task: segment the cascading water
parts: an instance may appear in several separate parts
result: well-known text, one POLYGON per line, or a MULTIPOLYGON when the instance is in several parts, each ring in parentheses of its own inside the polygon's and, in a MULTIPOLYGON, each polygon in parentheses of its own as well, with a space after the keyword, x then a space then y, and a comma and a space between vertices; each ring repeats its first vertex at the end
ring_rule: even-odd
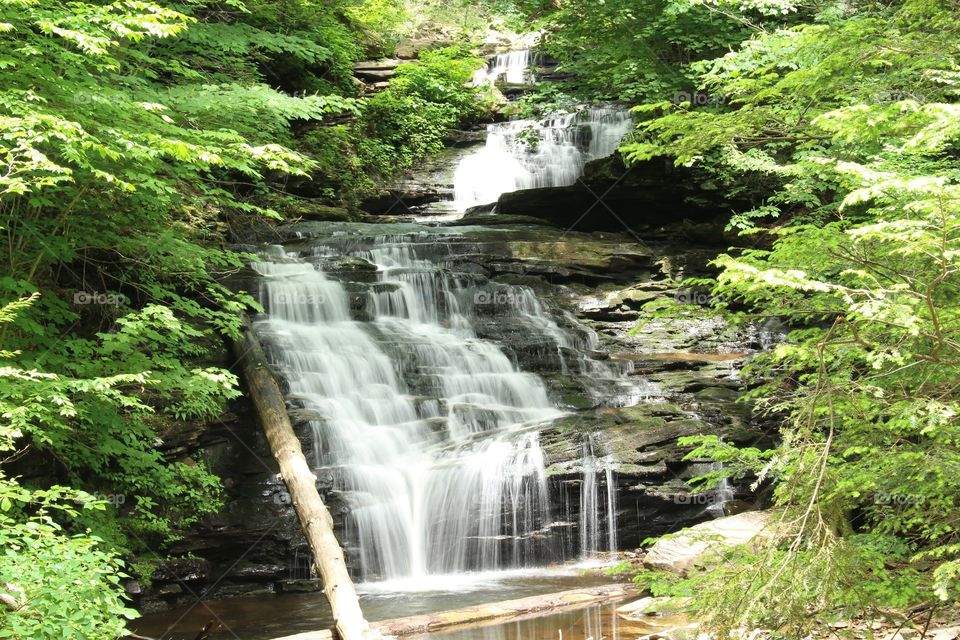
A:
POLYGON ((511 84, 529 84, 535 81, 530 70, 534 55, 533 51, 529 49, 498 53, 490 59, 485 66, 474 74, 473 83, 476 87, 485 84, 491 84, 501 80, 511 84))
POLYGON ((504 193, 522 189, 567 186, 572 185, 582 175, 587 162, 608 156, 615 152, 621 141, 632 129, 633 123, 628 111, 620 108, 595 106, 550 117, 540 121, 520 120, 489 125, 485 147, 461 160, 454 176, 454 205, 460 212, 477 205, 494 203, 504 193))
MULTIPOLYGON (((288 381, 288 398, 312 432, 316 467, 334 476, 339 500, 349 508, 348 537, 354 540, 353 565, 364 578, 398 578, 537 565, 563 555, 544 533, 551 525, 549 489, 536 427, 564 415, 550 400, 544 383, 535 375, 521 371, 495 343, 478 338, 475 327, 480 315, 493 312, 497 295, 508 297, 504 313, 551 345, 564 366, 601 376, 604 366, 584 354, 596 348, 596 335, 585 329, 565 330, 551 317, 529 288, 489 284, 482 278, 450 269, 436 253, 444 244, 418 244, 407 237, 380 237, 354 241, 334 237, 288 254, 282 247, 270 247, 253 267, 261 274, 260 297, 266 313, 253 324, 273 363, 288 381), (331 256, 349 256, 377 266, 374 282, 339 282, 314 267, 331 256)), ((593 528, 589 536, 590 551, 597 548, 593 528)), ((588 508, 602 511, 601 503, 588 508)))
MULTIPOLYGON (((728 503, 732 502, 735 497, 734 489, 728 477, 724 477, 716 483, 712 489, 712 501, 708 508, 711 514, 715 517, 721 517, 727 515, 726 511, 728 503)), ((718 471, 723 469, 723 464, 719 462, 715 462, 711 464, 711 471, 718 471)))
POLYGON ((592 433, 583 441, 582 482, 580 497, 580 551, 583 559, 601 551, 616 551, 616 492, 613 470, 597 453, 601 446, 599 434, 592 433), (605 500, 601 503, 599 481, 602 474, 604 480, 605 500), (607 545, 605 550, 601 545, 601 539, 607 545), (604 527, 606 531, 605 540, 602 535, 604 527))

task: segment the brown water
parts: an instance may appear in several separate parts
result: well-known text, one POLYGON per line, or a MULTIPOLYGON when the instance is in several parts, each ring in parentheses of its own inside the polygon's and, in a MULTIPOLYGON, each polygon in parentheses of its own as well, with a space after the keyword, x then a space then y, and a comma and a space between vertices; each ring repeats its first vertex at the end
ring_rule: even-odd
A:
MULTIPOLYGON (((634 640, 640 636, 682 625, 683 621, 664 618, 653 619, 649 622, 629 621, 615 612, 618 604, 597 605, 544 616, 479 627, 475 626, 460 630, 429 634, 429 640, 634 640)), ((685 637, 682 631, 670 637, 685 637)))
MULTIPOLYGON (((509 572, 441 577, 428 581, 392 581, 358 586, 362 607, 369 620, 376 621, 416 615, 609 583, 609 579, 595 575, 584 575, 579 570, 562 571, 509 572)), ((223 627, 211 637, 215 639, 264 640, 292 634, 329 628, 332 622, 328 604, 321 592, 302 594, 264 595, 220 600, 202 601, 160 613, 147 615, 130 623, 131 630, 140 635, 161 640, 192 640, 207 622, 213 621, 223 627)), ((550 638, 557 640, 556 632, 550 638)), ((450 636, 468 638, 475 636, 450 636)))

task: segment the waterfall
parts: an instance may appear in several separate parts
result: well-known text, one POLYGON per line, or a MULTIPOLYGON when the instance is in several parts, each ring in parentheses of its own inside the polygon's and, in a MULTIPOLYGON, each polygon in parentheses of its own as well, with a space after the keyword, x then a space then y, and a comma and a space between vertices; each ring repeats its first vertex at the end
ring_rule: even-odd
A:
POLYGON ((519 120, 489 125, 485 147, 461 160, 454 176, 454 203, 459 212, 477 205, 495 203, 501 194, 522 189, 567 186, 574 184, 581 175, 587 162, 608 156, 615 152, 621 141, 634 127, 628 111, 620 108, 595 106, 567 113, 557 114, 541 120, 519 120))
POLYGON ((534 81, 527 73, 533 59, 532 50, 529 49, 498 54, 494 57, 489 74, 494 82, 502 77, 507 83, 518 84, 534 81))
POLYGON ((533 61, 534 54, 532 50, 526 49, 497 54, 487 61, 485 66, 474 73, 473 82, 474 86, 481 86, 485 84, 492 84, 501 80, 511 84, 529 84, 535 82, 529 69, 533 61))
POLYGON ((616 493, 614 473, 609 464, 603 465, 603 461, 597 456, 600 434, 591 432, 583 442, 582 477, 580 500, 580 517, 579 524, 581 557, 585 559, 592 554, 605 550, 612 552, 617 551, 616 524, 616 493), (605 482, 606 499, 603 503, 600 499, 599 482, 602 472, 605 482), (606 549, 601 548, 601 523, 604 519, 606 530, 606 549))
MULTIPOLYGON (((707 510, 715 517, 721 517, 726 515, 726 505, 734 500, 735 496, 732 485, 727 477, 724 477, 716 483, 712 489, 713 496, 710 504, 707 510)), ((719 462, 715 462, 711 464, 711 471, 718 471, 724 468, 723 464, 719 462)))
POLYGON ((613 468, 608 465, 605 470, 606 489, 607 501, 607 537, 608 551, 613 552, 618 550, 616 519, 617 517, 617 493, 613 468))
MULTIPOLYGON (((565 414, 554 405, 541 378, 522 370, 496 343, 477 336, 476 326, 487 315, 522 326, 522 332, 541 337, 545 350, 568 368, 613 380, 619 373, 587 357, 597 346, 597 335, 562 315, 552 316, 529 287, 497 285, 480 276, 453 270, 443 259, 450 245, 408 236, 349 237, 333 234, 326 240, 308 242, 294 253, 277 246, 265 248, 254 268, 260 274, 259 297, 266 311, 253 322, 273 367, 286 379, 288 402, 296 407, 294 415, 311 439, 315 470, 335 480, 334 498, 346 508, 345 537, 352 567, 363 578, 419 578, 435 574, 534 566, 564 555, 548 534, 554 520, 550 511, 549 488, 538 428, 565 414), (348 256, 377 268, 354 278, 330 275, 316 267, 333 256, 348 256)), ((581 513, 593 524, 604 507, 594 495, 581 513)), ((592 524, 584 550, 599 548, 599 525, 592 524)), ((612 518, 615 496, 607 496, 607 513, 612 518)), ((607 473, 607 492, 611 492, 612 476, 607 473)), ((606 525, 612 542, 615 524, 606 525)))

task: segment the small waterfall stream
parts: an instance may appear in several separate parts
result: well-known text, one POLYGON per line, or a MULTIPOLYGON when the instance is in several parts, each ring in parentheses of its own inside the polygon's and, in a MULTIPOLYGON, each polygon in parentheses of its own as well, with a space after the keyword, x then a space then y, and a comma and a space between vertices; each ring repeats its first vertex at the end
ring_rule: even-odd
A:
POLYGON ((524 49, 497 54, 492 57, 485 65, 474 74, 473 81, 474 86, 481 86, 485 84, 491 84, 502 81, 512 84, 529 84, 535 82, 530 67, 534 58, 534 52, 529 49, 524 49))
POLYGON ((581 558, 586 559, 602 551, 613 552, 617 551, 616 520, 616 487, 614 479, 614 472, 608 461, 600 455, 602 445, 600 433, 592 433, 587 435, 583 443, 582 482, 580 497, 580 520, 579 525, 581 558), (602 477, 605 499, 600 498, 600 483, 602 477))
MULTIPOLYGON (((727 515, 726 511, 727 505, 735 499, 735 493, 732 485, 728 477, 723 477, 712 488, 712 495, 713 499, 708 509, 713 516, 720 517, 727 515)), ((723 464, 719 462, 715 462, 711 464, 711 471, 718 471, 723 469, 723 464)))

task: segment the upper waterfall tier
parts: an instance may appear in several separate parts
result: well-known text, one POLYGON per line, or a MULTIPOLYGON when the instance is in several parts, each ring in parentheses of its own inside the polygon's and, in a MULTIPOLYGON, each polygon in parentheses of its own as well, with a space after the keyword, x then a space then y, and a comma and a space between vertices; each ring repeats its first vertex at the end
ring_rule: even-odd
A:
POLYGON ((489 125, 485 147, 461 160, 454 175, 454 205, 461 212, 473 206, 495 203, 501 194, 522 189, 573 185, 582 174, 587 162, 608 156, 615 152, 623 139, 632 130, 633 122, 628 111, 621 108, 595 106, 553 116, 540 121, 519 120, 489 125))
POLYGON ((534 52, 530 49, 525 49, 496 54, 482 68, 477 70, 473 78, 473 85, 478 86, 504 81, 511 84, 528 84, 535 81, 530 67, 534 59, 534 52))

